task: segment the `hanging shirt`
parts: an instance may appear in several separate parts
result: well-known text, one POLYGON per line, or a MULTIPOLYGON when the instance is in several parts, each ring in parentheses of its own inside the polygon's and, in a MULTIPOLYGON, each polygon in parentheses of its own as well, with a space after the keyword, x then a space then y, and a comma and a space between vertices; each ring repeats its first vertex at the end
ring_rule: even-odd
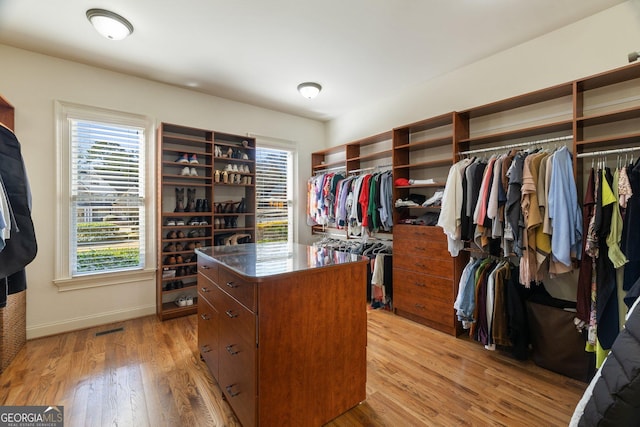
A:
POLYGON ((572 258, 580 259, 582 235, 582 216, 578 205, 577 194, 573 171, 572 156, 566 147, 561 147, 553 156, 553 168, 548 198, 549 214, 552 224, 553 233, 552 238, 552 258, 570 267, 572 258))
POLYGON ((613 196, 614 200, 612 203, 613 208, 610 231, 606 241, 608 248, 608 256, 615 268, 620 268, 629 261, 627 259, 620 249, 620 243, 622 235, 622 217, 620 212, 619 197, 619 182, 620 170, 616 169, 614 173, 612 186, 613 188, 613 196))
POLYGON ((448 175, 442 200, 441 212, 438 221, 437 225, 442 228, 447 237, 448 245, 448 249, 452 256, 457 256, 464 245, 461 239, 461 216, 462 200, 463 196, 462 191, 462 174, 465 168, 471 163, 471 159, 463 159, 455 164, 451 167, 448 175))

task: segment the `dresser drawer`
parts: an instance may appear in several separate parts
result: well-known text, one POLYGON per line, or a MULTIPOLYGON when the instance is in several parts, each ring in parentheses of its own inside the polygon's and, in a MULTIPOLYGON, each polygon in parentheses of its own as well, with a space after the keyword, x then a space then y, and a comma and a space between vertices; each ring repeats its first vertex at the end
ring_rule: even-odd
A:
MULTIPOLYGON (((257 385, 256 356, 255 343, 252 350, 244 342, 220 347, 220 377, 218 382, 226 398, 243 426, 256 426, 257 402, 257 385)), ((223 338, 224 341, 235 342, 232 338, 226 340, 223 338)))
POLYGON ((239 341, 243 341, 255 348, 256 342, 256 315, 219 289, 215 291, 220 294, 220 304, 216 307, 219 313, 221 330, 227 331, 224 336, 221 336, 221 342, 222 348, 228 345, 236 345, 239 341), (225 343, 225 339, 232 340, 225 343))
POLYGON ((394 305, 398 305, 398 295, 401 293, 407 297, 413 298, 416 302, 425 303, 441 302, 453 311, 454 295, 454 283, 452 280, 430 275, 408 271, 402 269, 394 268, 393 272, 394 294, 394 305))
POLYGON ((197 275, 197 290, 200 297, 206 300, 215 307, 217 306, 219 298, 215 297, 214 291, 218 286, 207 276, 201 271, 197 275))
POLYGON ((202 256, 198 256, 198 271, 203 274, 215 283, 219 282, 218 281, 218 272, 219 268, 217 263, 202 256))
POLYGON ((231 272, 225 268, 220 268, 218 286, 250 310, 255 313, 257 308, 256 305, 256 283, 246 281, 239 276, 231 272))
POLYGON ((450 326, 454 321, 454 315, 453 302, 446 302, 440 299, 426 297, 419 292, 415 292, 415 290, 408 287, 402 287, 396 288, 394 285, 394 306, 396 310, 404 311, 438 324, 450 326))
POLYGON ((256 333, 256 316, 229 296, 218 290, 223 295, 219 314, 220 318, 220 336, 219 355, 220 359, 219 378, 218 382, 226 397, 243 426, 256 426, 257 396, 257 373, 256 364, 257 356, 256 333))
POLYGON ((216 310, 207 300, 200 300, 198 304, 198 346, 201 355, 215 379, 218 380, 218 375, 219 357, 218 353, 219 339, 219 318, 216 310))
POLYGON ((454 273, 454 259, 450 257, 443 259, 436 257, 425 257, 416 255, 409 253, 403 253, 399 256, 395 256, 393 260, 394 264, 394 267, 449 279, 453 279, 454 273))
POLYGON ((443 258, 450 255, 448 251, 447 240, 445 235, 440 227, 402 225, 394 227, 394 253, 399 252, 403 254, 408 253, 412 253, 416 255, 428 257, 437 256, 443 258), (400 229, 398 232, 396 228, 400 229))

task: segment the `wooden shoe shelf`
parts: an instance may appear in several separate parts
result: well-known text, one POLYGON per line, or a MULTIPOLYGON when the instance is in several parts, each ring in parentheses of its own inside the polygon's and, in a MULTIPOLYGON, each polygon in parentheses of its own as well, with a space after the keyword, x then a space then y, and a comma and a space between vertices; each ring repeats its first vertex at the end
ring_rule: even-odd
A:
POLYGON ((217 241, 224 242, 227 235, 236 233, 250 236, 244 239, 226 239, 235 243, 248 240, 255 241, 255 139, 174 124, 162 123, 158 129, 157 170, 157 224, 156 239, 157 245, 156 311, 159 318, 163 320, 196 313, 198 309, 197 286, 197 263, 194 247, 213 246, 217 241), (239 204, 244 197, 244 212, 216 213, 214 203, 231 200, 239 204), (228 163, 231 170, 227 175, 227 183, 219 178, 228 163), (189 305, 179 305, 175 302, 183 297, 194 303, 189 305), (220 223, 230 225, 233 217, 234 228, 219 228, 220 223), (229 182, 230 173, 234 173, 234 182, 229 182))

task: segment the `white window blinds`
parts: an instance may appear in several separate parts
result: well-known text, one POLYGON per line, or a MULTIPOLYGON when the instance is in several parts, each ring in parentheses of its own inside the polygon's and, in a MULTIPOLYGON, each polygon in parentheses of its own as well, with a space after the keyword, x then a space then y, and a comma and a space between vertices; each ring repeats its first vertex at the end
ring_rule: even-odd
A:
POLYGON ((70 119, 71 165, 71 215, 70 257, 72 276, 144 268, 144 220, 145 216, 144 207, 144 128, 82 120, 70 119))
POLYGON ((256 176, 257 208, 256 212, 257 218, 257 242, 286 242, 292 239, 291 220, 291 190, 292 156, 291 151, 269 148, 258 147, 256 151, 256 176))

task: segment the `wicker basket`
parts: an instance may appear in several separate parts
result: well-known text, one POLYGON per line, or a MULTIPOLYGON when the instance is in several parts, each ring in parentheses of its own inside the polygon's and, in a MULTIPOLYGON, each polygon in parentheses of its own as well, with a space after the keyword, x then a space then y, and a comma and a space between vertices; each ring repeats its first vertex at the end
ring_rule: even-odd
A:
POLYGON ((16 355, 24 345, 26 341, 26 291, 22 291, 14 294, 8 295, 6 307, 0 309, 0 373, 6 369, 16 355))

